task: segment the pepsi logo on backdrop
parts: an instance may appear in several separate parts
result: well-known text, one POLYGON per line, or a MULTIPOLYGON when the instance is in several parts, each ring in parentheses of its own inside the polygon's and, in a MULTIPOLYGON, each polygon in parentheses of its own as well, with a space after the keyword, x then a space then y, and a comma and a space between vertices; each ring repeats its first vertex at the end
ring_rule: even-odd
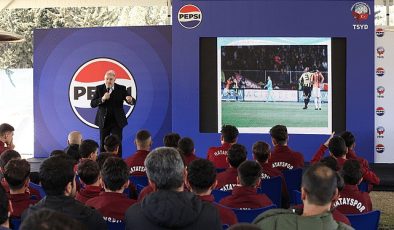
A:
POLYGON ((383 107, 377 107, 376 110, 376 114, 379 116, 383 116, 385 112, 385 111, 383 107))
MULTIPOLYGON (((97 85, 104 84, 104 75, 109 70, 114 70, 116 75, 115 83, 125 86, 130 94, 137 100, 136 86, 134 78, 129 70, 122 64, 114 59, 104 58, 96 58, 81 65, 75 72, 70 83, 69 90, 69 100, 74 113, 84 124, 94 128, 98 128, 94 123, 95 116, 98 108, 91 108, 90 103, 93 97, 97 85)), ((123 106, 127 117, 129 117, 134 108, 134 105, 128 105, 125 101, 123 106)))
POLYGON ((379 86, 378 88, 377 86, 377 95, 378 93, 377 97, 380 98, 384 98, 384 96, 385 88, 383 86, 379 86))
POLYGON ((377 50, 377 57, 380 58, 384 58, 384 54, 385 50, 384 47, 378 47, 377 50))
POLYGON ((384 134, 385 130, 383 126, 378 126, 376 129, 378 136, 377 134, 377 138, 383 138, 384 136, 384 134))
POLYGON ((178 20, 179 22, 183 27, 187 29, 191 29, 195 28, 201 23, 202 19, 202 13, 200 9, 197 6, 189 4, 190 5, 186 5, 180 8, 178 12, 178 20))
POLYGON ((379 66, 376 70, 376 75, 380 77, 382 77, 385 73, 385 72, 384 68, 380 67, 379 66))
POLYGON ((376 151, 379 153, 383 153, 385 149, 385 148, 383 144, 377 144, 376 147, 376 151))
POLYGON ((379 37, 383 37, 384 35, 384 29, 382 28, 377 28, 376 31, 376 36, 379 37))

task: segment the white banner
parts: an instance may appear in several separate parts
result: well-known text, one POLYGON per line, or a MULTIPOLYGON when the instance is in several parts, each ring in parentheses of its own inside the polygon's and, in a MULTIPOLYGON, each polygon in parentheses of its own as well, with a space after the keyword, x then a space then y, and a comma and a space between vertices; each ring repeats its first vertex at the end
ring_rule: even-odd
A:
POLYGON ((269 97, 268 92, 268 90, 254 89, 245 89, 244 94, 244 100, 247 101, 271 101, 292 102, 297 102, 297 97, 298 91, 296 90, 273 90, 269 93, 271 93, 271 97, 269 97))
POLYGON ((393 104, 394 98, 394 42, 394 27, 387 27, 377 26, 375 33, 375 163, 394 163, 394 152, 393 154, 394 146, 394 124, 393 120, 394 108, 393 104))

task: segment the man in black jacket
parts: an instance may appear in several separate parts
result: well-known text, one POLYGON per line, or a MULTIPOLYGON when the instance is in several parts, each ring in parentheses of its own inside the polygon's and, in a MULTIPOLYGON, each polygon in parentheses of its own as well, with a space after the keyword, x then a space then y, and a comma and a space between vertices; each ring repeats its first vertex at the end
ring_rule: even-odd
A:
POLYGON ((222 229, 219 216, 215 207, 208 202, 203 201, 192 193, 184 191, 185 168, 181 156, 175 148, 167 147, 161 147, 150 152, 145 161, 146 172, 149 180, 149 184, 153 187, 154 192, 146 196, 142 201, 131 206, 126 212, 125 217, 126 229, 148 229, 152 230, 159 229, 222 229))
POLYGON ((76 191, 75 174, 73 168, 73 159, 59 155, 47 159, 41 164, 39 174, 41 183, 46 195, 42 200, 35 205, 28 208, 22 215, 22 221, 27 218, 28 215, 44 208, 54 210, 62 213, 78 221, 87 227, 88 229, 95 230, 107 229, 107 226, 102 217, 96 210, 86 206, 74 199, 76 191))
MULTIPOLYGON (((122 144, 122 134, 123 128, 127 125, 127 121, 125 113, 123 107, 123 101, 125 101, 129 104, 134 105, 136 101, 133 97, 131 97, 127 91, 125 86, 119 85, 115 83, 116 78, 114 70, 110 70, 106 72, 104 77, 105 83, 97 86, 93 97, 90 104, 92 108, 98 107, 98 109, 95 120, 95 124, 99 127, 100 131, 100 146, 101 152, 105 152, 104 145, 104 141, 105 137, 111 134, 117 135, 122 144)), ((122 149, 120 144, 119 149, 119 156, 122 157, 122 149)))

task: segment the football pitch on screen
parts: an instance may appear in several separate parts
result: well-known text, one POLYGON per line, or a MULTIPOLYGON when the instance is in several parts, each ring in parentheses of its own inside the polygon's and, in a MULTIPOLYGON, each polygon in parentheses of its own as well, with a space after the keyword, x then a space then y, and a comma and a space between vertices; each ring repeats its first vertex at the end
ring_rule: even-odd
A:
POLYGON ((234 125, 237 127, 271 127, 278 124, 282 124, 288 127, 327 127, 328 124, 327 103, 322 104, 322 110, 316 110, 313 101, 309 102, 308 109, 303 110, 304 104, 303 102, 249 102, 227 101, 222 101, 222 124, 229 124, 234 125))

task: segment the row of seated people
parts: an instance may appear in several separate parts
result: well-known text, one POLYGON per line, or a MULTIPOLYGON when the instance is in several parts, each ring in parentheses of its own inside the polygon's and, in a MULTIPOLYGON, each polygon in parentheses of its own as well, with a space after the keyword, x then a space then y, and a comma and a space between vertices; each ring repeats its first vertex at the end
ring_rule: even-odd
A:
MULTIPOLYGON (((192 162, 186 169, 179 152, 172 148, 163 147, 152 150, 145 161, 146 169, 150 184, 154 192, 145 197, 142 202, 137 202, 122 195, 123 190, 128 186, 129 171, 124 161, 116 157, 109 157, 105 162, 101 171, 101 180, 103 184, 104 191, 94 198, 89 200, 85 203, 97 210, 89 208, 73 198, 76 192, 75 174, 72 160, 66 155, 53 156, 44 161, 40 168, 40 175, 41 183, 47 195, 35 205, 28 208, 22 215, 22 226, 25 219, 42 209, 47 208, 61 212, 84 224, 89 229, 106 229, 107 227, 104 221, 119 222, 123 220, 127 229, 199 229, 203 228, 216 229, 221 229, 223 222, 231 223, 231 219, 236 222, 232 210, 220 205, 225 205, 234 207, 251 208, 271 203, 265 195, 257 195, 255 192, 260 180, 262 169, 258 163, 253 161, 245 161, 238 167, 240 187, 236 187, 231 196, 222 200, 219 204, 215 204, 210 193, 217 183, 216 176, 216 170, 212 163, 207 160, 199 159, 192 162), (250 191, 248 203, 240 203, 237 191, 250 191), (185 191, 184 181, 191 192, 185 191)), ((280 218, 290 219, 291 223, 296 225, 307 220, 312 222, 319 218, 323 224, 336 229, 350 229, 347 225, 334 221, 330 212, 331 201, 338 195, 338 183, 337 174, 329 168, 320 164, 316 164, 307 170, 304 175, 302 189, 304 205, 302 214, 297 214, 290 210, 277 210, 265 212, 255 219, 255 224, 259 226, 279 226, 271 229, 278 229, 283 221, 279 221, 280 218), (308 218, 312 213, 314 218, 308 218)), ((23 162, 24 160, 16 159, 10 161, 6 166, 23 162)))

